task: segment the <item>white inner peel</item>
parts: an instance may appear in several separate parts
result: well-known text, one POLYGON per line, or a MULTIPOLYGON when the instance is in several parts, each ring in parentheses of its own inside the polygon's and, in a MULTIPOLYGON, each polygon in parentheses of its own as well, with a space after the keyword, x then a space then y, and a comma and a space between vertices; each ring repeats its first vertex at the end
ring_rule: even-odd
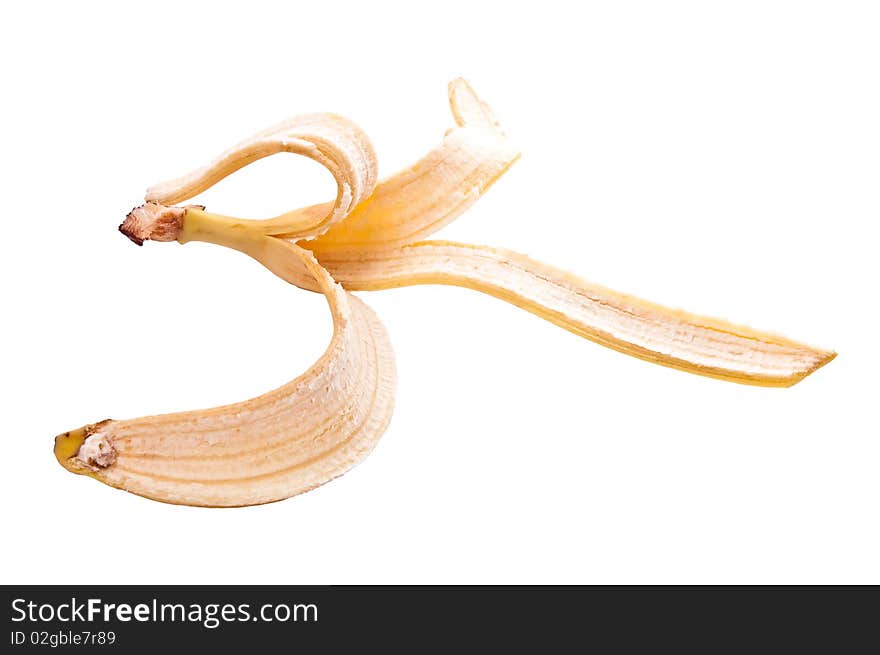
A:
POLYGON ((110 466, 116 461, 117 455, 116 450, 112 444, 108 435, 104 432, 98 431, 86 438, 77 452, 76 457, 86 465, 92 467, 106 468, 110 466))

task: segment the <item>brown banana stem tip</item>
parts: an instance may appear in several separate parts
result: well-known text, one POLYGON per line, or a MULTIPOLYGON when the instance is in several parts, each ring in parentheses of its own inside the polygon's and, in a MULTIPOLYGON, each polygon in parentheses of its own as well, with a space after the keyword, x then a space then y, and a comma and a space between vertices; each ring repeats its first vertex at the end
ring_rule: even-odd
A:
POLYGON ((183 226, 183 217, 187 207, 169 207, 153 202, 149 202, 145 204, 134 208, 126 217, 119 229, 122 233, 138 246, 143 245, 144 240, 149 240, 169 242, 177 240, 183 226))

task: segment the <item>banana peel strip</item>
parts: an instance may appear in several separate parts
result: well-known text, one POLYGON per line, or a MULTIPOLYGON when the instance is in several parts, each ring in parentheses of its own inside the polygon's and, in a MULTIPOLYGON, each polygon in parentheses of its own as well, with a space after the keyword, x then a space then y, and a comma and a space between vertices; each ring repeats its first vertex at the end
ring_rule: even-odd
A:
POLYGON ((237 219, 238 228, 265 234, 280 235, 293 239, 319 235, 350 214, 355 207, 374 191, 378 167, 376 155, 371 142, 363 131, 349 120, 331 113, 316 113, 298 116, 260 132, 223 153, 208 165, 182 177, 151 187, 146 194, 146 202, 164 205, 172 205, 188 199, 209 188, 225 177, 251 163, 268 156, 284 152, 306 156, 327 168, 337 182, 337 196, 334 202, 325 204, 321 216, 311 212, 294 211, 266 220, 237 219))
POLYGON ((834 353, 823 352, 782 337, 665 307, 588 282, 568 273, 509 250, 445 241, 424 241, 397 249, 368 252, 356 259, 333 253, 317 253, 321 262, 346 289, 361 291, 373 291, 419 284, 447 284, 477 290, 513 304, 578 335, 610 348, 644 360, 689 372, 730 381, 765 386, 791 386, 834 357, 834 353))
POLYGON ((583 337, 638 358, 685 371, 736 382, 768 386, 791 386, 833 358, 835 354, 778 336, 665 307, 607 289, 517 253, 492 247, 425 239, 457 217, 482 195, 518 158, 492 112, 463 79, 449 83, 450 106, 456 123, 440 145, 412 166, 378 183, 376 156, 367 136, 350 121, 332 114, 310 114, 276 125, 229 149, 204 168, 148 190, 147 204, 132 211, 120 229, 137 243, 147 240, 205 241, 230 247, 252 256, 289 283, 326 295, 334 321, 334 334, 326 353, 306 373, 279 389, 246 402, 213 409, 122 421, 105 421, 58 436, 55 455, 67 469, 156 500, 193 505, 238 506, 281 500, 324 483, 351 468, 369 453, 390 421, 395 381, 393 356, 386 332, 369 307, 347 291, 371 291, 418 284, 448 284, 472 289, 500 298, 583 337), (247 164, 280 151, 304 155, 326 166, 337 182, 337 199, 260 221, 212 214, 200 206, 175 207, 247 164))
POLYGON ((341 288, 308 252, 286 241, 265 238, 258 259, 278 273, 294 260, 313 273, 315 284, 327 298, 334 322, 334 334, 324 354, 308 371, 282 387, 248 401, 210 409, 119 421, 109 420, 58 436, 55 451, 61 464, 73 472, 88 475, 111 486, 167 503, 217 507, 253 505, 279 500, 307 491, 340 475, 367 457, 385 430, 392 414, 396 374, 392 349, 384 326, 367 305, 341 288))

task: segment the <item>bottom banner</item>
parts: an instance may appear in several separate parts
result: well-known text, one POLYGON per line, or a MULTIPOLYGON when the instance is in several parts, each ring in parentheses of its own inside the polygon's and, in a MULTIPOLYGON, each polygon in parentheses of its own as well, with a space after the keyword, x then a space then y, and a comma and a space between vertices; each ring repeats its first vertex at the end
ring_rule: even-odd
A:
POLYGON ((876 587, 438 587, 416 586, 392 587, 239 587, 3 586, 6 622, 5 653, 70 649, 79 651, 137 653, 163 648, 176 652, 184 648, 261 649, 271 646, 288 651, 314 647, 326 652, 344 647, 401 646, 413 652, 443 646, 448 650, 494 649, 506 643, 543 652, 598 646, 613 650, 666 646, 704 651, 733 646, 755 650, 788 649, 801 642, 825 650, 849 650, 846 644, 878 644, 872 627, 880 601, 876 587))

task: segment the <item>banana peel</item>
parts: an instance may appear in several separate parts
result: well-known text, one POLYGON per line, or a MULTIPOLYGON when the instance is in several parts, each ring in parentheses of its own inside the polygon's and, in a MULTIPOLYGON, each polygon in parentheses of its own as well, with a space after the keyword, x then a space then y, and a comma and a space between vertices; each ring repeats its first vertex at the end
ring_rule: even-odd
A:
POLYGON ((278 389, 248 401, 211 409, 119 421, 107 420, 57 436, 54 454, 66 469, 154 500, 198 506, 244 506, 280 500, 321 485, 356 465, 371 451, 391 420, 395 382, 394 359, 386 331, 374 313, 350 291, 372 291, 419 284, 446 284, 477 290, 513 304, 589 340, 644 360, 697 374, 745 384, 784 387, 796 384, 836 355, 783 337, 669 308, 602 287, 518 253, 493 247, 426 239, 463 213, 519 158, 489 107, 463 79, 449 84, 449 100, 455 124, 440 145, 410 167, 378 182, 376 155, 368 138, 354 123, 333 114, 307 114, 273 126, 227 150, 202 169, 148 189, 145 204, 130 213, 119 229, 133 241, 204 241, 242 251, 291 284, 326 295, 335 329, 326 352, 307 372, 278 389), (283 151, 309 157, 327 168, 337 182, 336 200, 298 209, 264 221, 215 214, 198 205, 178 206, 249 163, 283 151))

